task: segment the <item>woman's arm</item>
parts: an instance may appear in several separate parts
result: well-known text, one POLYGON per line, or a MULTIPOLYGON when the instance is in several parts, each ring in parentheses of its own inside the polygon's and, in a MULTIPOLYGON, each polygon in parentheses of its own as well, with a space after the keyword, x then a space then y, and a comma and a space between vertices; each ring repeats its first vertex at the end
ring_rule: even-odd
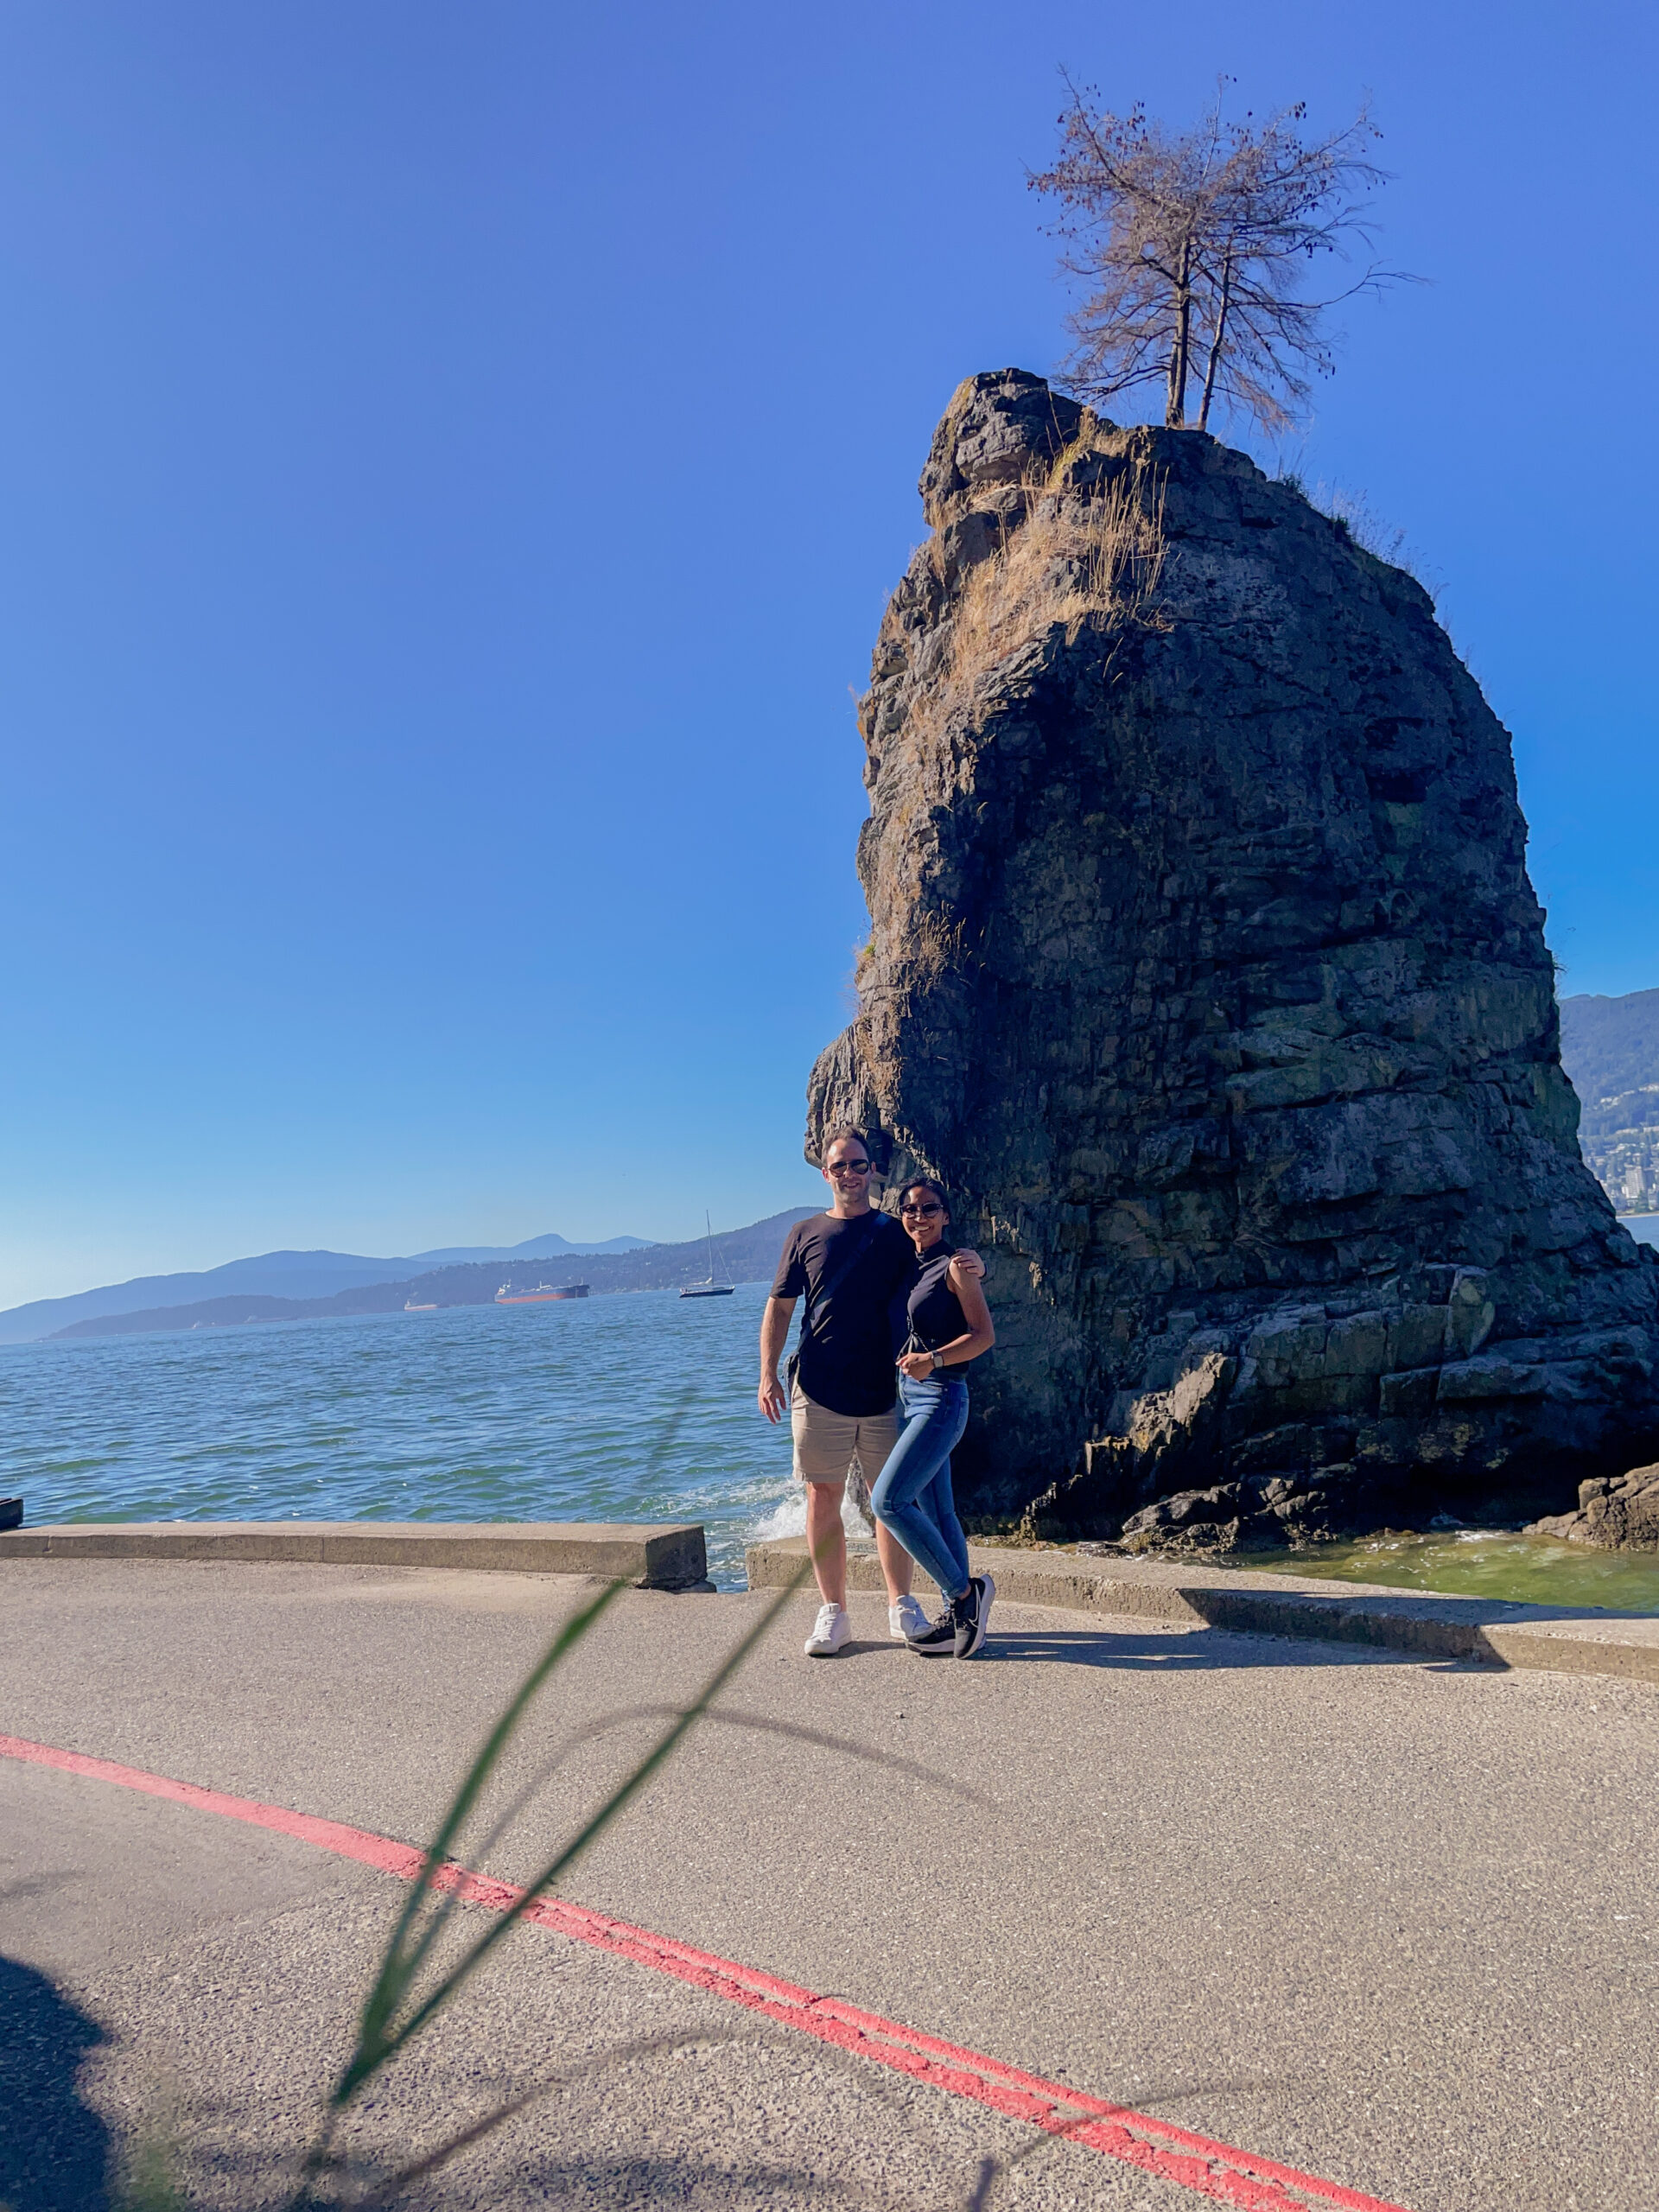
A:
POLYGON ((906 1354, 897 1363, 911 1379, 919 1381, 941 1370, 966 1363, 993 1346, 995 1340, 994 1325, 977 1276, 958 1268, 957 1258, 953 1256, 947 1273, 947 1281, 961 1304, 968 1332, 929 1353, 906 1354))

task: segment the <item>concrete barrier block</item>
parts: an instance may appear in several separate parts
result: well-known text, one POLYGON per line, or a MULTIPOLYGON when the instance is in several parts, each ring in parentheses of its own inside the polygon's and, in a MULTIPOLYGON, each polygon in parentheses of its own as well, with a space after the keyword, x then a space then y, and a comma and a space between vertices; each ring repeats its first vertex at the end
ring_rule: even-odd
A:
POLYGON ((0 1535, 0 1559, 168 1560, 208 1562, 290 1562, 598 1576, 659 1589, 688 1589, 707 1583, 706 1541, 702 1524, 671 1524, 308 1522, 62 1523, 0 1535))
POLYGON ((17 1558, 44 1557, 48 1554, 48 1532, 42 1529, 28 1529, 0 1534, 0 1557, 17 1558))

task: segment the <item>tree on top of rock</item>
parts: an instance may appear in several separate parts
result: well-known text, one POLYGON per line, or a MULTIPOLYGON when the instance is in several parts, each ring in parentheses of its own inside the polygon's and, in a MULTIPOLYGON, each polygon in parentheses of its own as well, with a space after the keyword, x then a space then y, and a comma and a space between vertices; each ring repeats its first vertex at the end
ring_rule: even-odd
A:
POLYGON ((1200 388, 1196 426, 1206 429, 1215 403, 1249 416, 1269 433, 1285 429, 1310 394, 1309 373, 1330 374, 1335 364, 1322 317, 1338 302, 1398 278, 1376 264, 1332 297, 1307 297, 1303 287, 1323 256, 1347 258, 1351 241, 1373 241, 1361 194, 1387 180, 1366 152, 1379 135, 1364 108, 1345 129, 1316 140, 1303 135, 1304 104, 1280 111, 1262 124, 1223 122, 1220 95, 1193 130, 1174 137, 1136 105, 1126 116, 1108 112, 1066 79, 1071 103, 1060 118, 1061 154, 1052 168, 1028 177, 1029 188, 1058 200, 1065 212, 1053 232, 1069 242, 1061 264, 1089 289, 1067 323, 1077 342, 1065 367, 1071 386, 1089 400, 1109 400, 1146 383, 1164 385, 1166 425, 1184 428, 1193 386, 1200 388))

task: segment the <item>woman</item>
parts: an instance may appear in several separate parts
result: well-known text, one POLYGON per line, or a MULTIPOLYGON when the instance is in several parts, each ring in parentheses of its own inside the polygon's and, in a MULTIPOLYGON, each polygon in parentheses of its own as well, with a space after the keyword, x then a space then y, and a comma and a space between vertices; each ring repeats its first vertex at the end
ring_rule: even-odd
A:
POLYGON ((956 1249, 944 1237, 950 1217, 943 1191, 928 1178, 908 1181, 900 1193, 900 1221, 916 1249, 916 1262, 893 1303, 894 1339, 899 1345, 900 1434, 871 1494, 875 1516, 935 1580, 948 1603, 932 1627, 906 1637, 909 1649, 924 1656, 972 1657, 983 1645, 995 1586, 989 1575, 970 1573, 966 1540, 952 1498, 950 1456, 967 1425, 968 1389, 961 1370, 995 1343, 995 1330, 979 1281, 958 1264, 956 1249))

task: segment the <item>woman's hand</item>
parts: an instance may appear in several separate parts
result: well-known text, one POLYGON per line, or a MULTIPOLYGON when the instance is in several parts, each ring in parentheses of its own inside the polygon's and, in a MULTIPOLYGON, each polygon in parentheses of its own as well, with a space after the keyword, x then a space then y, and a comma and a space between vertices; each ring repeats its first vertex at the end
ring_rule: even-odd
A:
POLYGON ((935 1372, 935 1363, 932 1353, 924 1351, 918 1352, 907 1352, 901 1356, 896 1363, 907 1379, 918 1382, 926 1379, 935 1372))

